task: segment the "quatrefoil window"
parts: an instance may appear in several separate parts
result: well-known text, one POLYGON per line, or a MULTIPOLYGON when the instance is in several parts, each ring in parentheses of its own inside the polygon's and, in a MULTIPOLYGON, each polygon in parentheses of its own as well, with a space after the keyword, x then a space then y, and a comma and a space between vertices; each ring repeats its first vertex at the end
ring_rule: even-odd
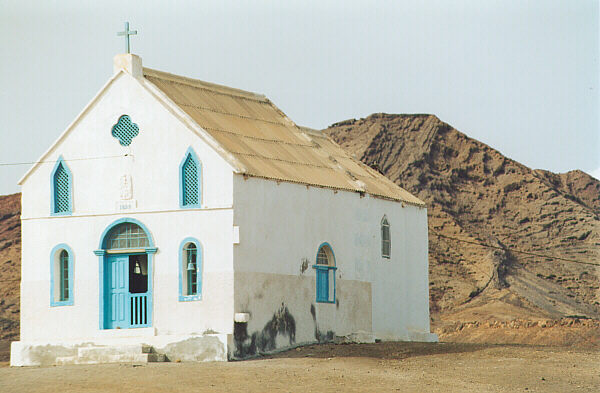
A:
POLYGON ((122 115, 119 119, 117 123, 112 127, 112 136, 119 139, 119 143, 123 146, 129 146, 131 143, 133 138, 139 134, 139 128, 137 124, 132 122, 130 117, 127 115, 122 115))

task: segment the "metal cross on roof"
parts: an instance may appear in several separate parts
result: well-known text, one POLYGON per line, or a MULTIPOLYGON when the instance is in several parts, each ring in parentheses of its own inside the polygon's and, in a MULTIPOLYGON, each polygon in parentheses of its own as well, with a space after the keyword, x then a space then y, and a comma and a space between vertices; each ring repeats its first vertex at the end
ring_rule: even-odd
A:
POLYGON ((133 31, 129 30, 129 22, 125 22, 125 31, 119 32, 116 34, 119 36, 125 36, 126 46, 126 53, 130 53, 130 36, 133 35, 137 35, 137 30, 133 31))

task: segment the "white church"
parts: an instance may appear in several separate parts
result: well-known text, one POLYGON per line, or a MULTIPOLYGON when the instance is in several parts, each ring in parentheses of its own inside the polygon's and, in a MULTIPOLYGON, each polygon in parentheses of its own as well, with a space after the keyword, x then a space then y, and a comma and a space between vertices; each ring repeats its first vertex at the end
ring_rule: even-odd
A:
POLYGON ((300 127, 262 95, 144 68, 140 57, 127 53, 114 57, 114 74, 85 108, 20 180, 22 191, 21 341, 11 343, 11 366, 160 361, 209 361, 245 358, 285 348, 344 337, 360 341, 387 340, 436 341, 436 336, 430 332, 428 300, 428 235, 425 203, 351 156, 321 132, 300 127))

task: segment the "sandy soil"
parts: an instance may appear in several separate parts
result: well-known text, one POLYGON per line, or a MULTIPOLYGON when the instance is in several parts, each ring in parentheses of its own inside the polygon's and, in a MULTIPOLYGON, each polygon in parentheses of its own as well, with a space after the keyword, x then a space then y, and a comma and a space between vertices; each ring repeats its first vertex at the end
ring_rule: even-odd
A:
POLYGON ((90 366, 71 366, 40 368, 0 368, 0 392, 229 392, 234 391, 257 392, 283 391, 290 392, 367 392, 376 391, 429 392, 597 392, 600 388, 600 351, 552 347, 464 344, 381 343, 356 345, 327 345, 303 347, 270 357, 240 362, 218 363, 170 363, 139 365, 114 364, 90 366))

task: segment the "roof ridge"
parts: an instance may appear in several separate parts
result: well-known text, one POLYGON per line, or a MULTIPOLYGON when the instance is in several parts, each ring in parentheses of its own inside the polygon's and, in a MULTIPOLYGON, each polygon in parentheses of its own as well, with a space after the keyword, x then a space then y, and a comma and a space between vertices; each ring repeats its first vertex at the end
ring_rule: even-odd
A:
POLYGON ((150 69, 143 69, 146 80, 167 95, 171 102, 190 117, 195 124, 206 132, 238 163, 243 166, 242 175, 335 189, 340 189, 408 203, 417 206, 426 206, 419 199, 383 175, 375 171, 347 152, 329 136, 318 130, 296 124, 281 109, 265 96, 241 90, 150 69))
POLYGON ((261 102, 269 101, 265 95, 231 87, 227 86, 204 81, 170 73, 144 67, 143 72, 144 77, 148 76, 170 81, 173 82, 185 84, 194 87, 204 89, 222 94, 225 94, 238 97, 255 100, 261 102))

